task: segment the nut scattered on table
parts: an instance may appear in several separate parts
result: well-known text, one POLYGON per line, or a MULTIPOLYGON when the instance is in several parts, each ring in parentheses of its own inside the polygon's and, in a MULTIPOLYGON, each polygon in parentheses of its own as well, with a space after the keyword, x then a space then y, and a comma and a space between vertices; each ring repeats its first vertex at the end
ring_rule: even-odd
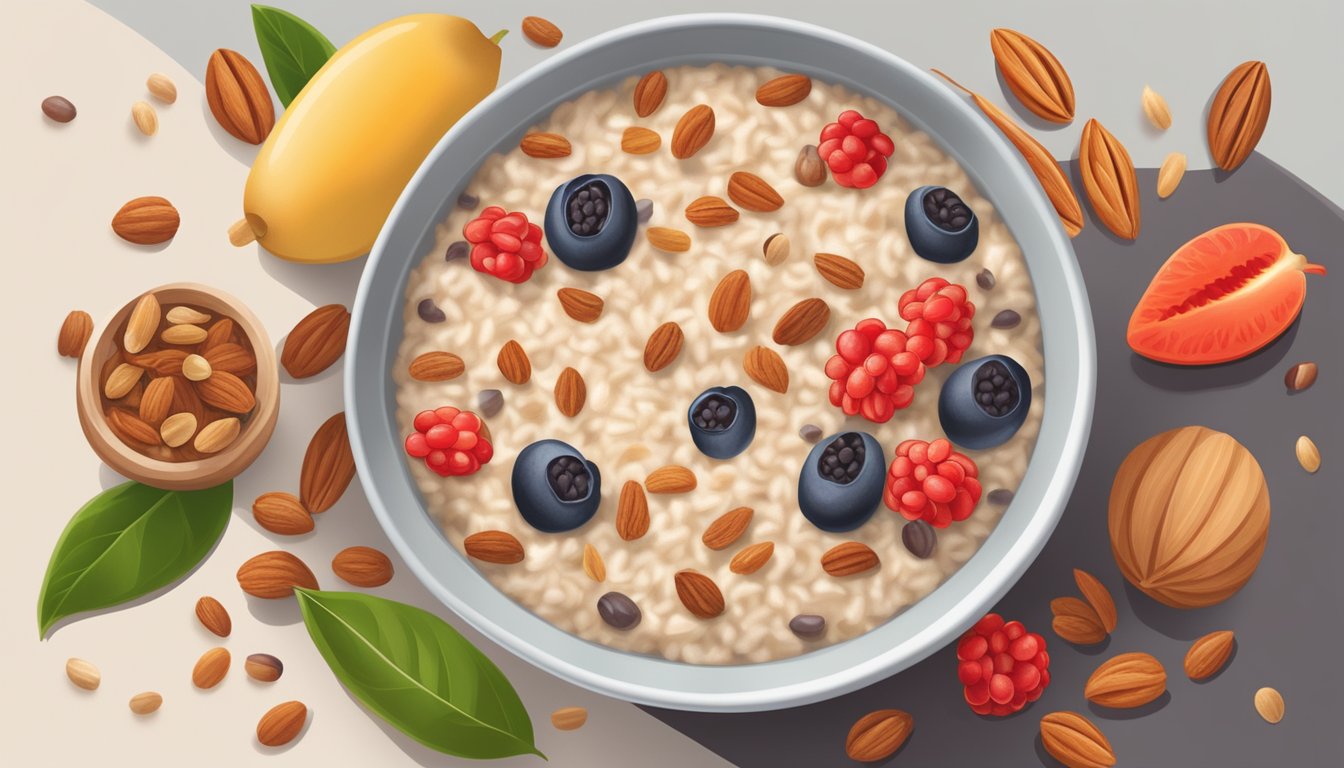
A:
POLYGON ((67 676, 74 685, 85 690, 95 690, 99 687, 101 680, 101 675, 98 669, 93 663, 79 658, 72 657, 67 660, 65 669, 67 676))

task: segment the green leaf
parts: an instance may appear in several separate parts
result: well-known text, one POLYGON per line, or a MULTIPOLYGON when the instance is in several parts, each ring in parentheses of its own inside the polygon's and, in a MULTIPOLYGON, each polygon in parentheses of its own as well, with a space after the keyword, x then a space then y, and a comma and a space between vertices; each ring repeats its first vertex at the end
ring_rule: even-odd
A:
POLYGON ((531 721, 520 699, 501 671, 482 653, 442 619, 416 607, 359 593, 318 591, 296 588, 299 605, 310 636, 330 667, 351 693, 379 716, 421 744, 441 752, 466 758, 491 759, 527 753, 544 757, 535 747, 531 721))
POLYGON ((336 48, 326 37, 307 22, 291 13, 277 8, 255 4, 251 6, 256 37, 273 87, 282 105, 287 107, 312 77, 335 52, 336 48))
POLYGON ((146 595, 179 579, 193 569, 215 546, 232 516, 232 481, 209 489, 188 492, 160 490, 132 481, 104 491, 86 503, 67 524, 50 558, 38 602, 38 623, 43 637, 55 622, 72 614, 109 607, 146 595))

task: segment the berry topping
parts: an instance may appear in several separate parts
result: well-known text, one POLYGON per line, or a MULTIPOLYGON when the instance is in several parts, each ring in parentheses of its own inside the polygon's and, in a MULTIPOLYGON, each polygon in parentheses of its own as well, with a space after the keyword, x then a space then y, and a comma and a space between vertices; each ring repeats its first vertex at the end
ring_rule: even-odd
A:
POLYGON ((880 131, 876 122, 863 116, 855 110, 847 110, 838 116, 837 121, 826 125, 821 132, 817 151, 829 168, 836 182, 842 186, 861 189, 871 187, 886 172, 888 159, 894 152, 894 144, 888 136, 880 131))
POLYGON ((841 485, 852 483, 863 469, 866 449, 862 434, 851 432, 838 436, 824 448, 817 469, 821 476, 841 485))
POLYGON ((708 432, 719 432, 725 430, 733 423, 737 410, 736 403, 730 398, 716 394, 711 394, 697 404, 698 409, 693 413, 692 417, 696 426, 708 432))
POLYGON ((934 368, 944 362, 958 363, 975 336, 971 324, 976 306, 970 301, 965 288, 939 277, 934 277, 926 280, 916 288, 905 292, 898 301, 899 315, 909 323, 906 330, 910 351, 915 353, 924 365, 934 368))
POLYGON ((836 340, 836 354, 827 361, 824 372, 832 381, 829 392, 830 402, 841 408, 846 415, 860 414, 874 423, 884 423, 891 419, 895 411, 910 406, 914 395, 914 386, 924 379, 926 367, 916 352, 909 348, 907 334, 899 330, 887 328, 881 320, 870 318, 859 322, 854 329, 843 331, 836 340))
POLYGON ((542 228, 529 222, 525 214, 518 212, 509 213, 499 206, 490 206, 482 211, 480 216, 464 225, 463 235, 471 245, 470 261, 474 269, 512 283, 526 282, 535 270, 545 265, 548 257, 541 246, 542 228))
POLYGON ((410 457, 423 459, 429 468, 442 476, 465 476, 476 472, 493 457, 493 447, 487 436, 483 434, 484 424, 475 413, 446 406, 420 412, 413 421, 415 431, 405 439, 405 450, 410 457))
POLYGON ((954 521, 962 521, 969 517, 981 497, 982 488, 978 480, 978 468, 970 458, 954 450, 949 440, 941 438, 930 442, 909 439, 897 446, 894 459, 889 466, 883 500, 886 506, 909 520, 923 520, 935 528, 946 528, 954 521))
POLYGON ((1049 658, 1044 637, 1027 631, 1019 621, 1005 622, 1000 615, 992 613, 987 615, 963 635, 957 645, 958 677, 964 688, 964 697, 972 710, 981 715, 1006 716, 1020 711, 1028 703, 1038 699, 1050 682, 1049 658))

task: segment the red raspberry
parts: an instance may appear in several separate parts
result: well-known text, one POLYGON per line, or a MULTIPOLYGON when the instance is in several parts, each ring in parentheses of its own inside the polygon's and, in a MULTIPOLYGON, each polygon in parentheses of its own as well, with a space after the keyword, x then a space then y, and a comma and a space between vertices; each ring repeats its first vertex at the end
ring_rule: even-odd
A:
POLYGON ((846 110, 839 115, 836 121, 825 126, 820 134, 818 153, 827 164, 836 182, 842 186, 862 189, 871 187, 887 170, 887 160, 894 152, 894 144, 888 136, 880 131, 876 122, 863 116, 855 110, 846 110))
POLYGON ((915 289, 905 292, 898 301, 899 315, 909 323, 905 333, 910 339, 909 347, 929 367, 935 367, 944 362, 958 363, 973 340, 974 332, 970 324, 975 312, 975 305, 969 301, 966 289, 939 277, 934 277, 926 280, 915 289))
POLYGON ((474 269, 512 283, 526 282, 535 270, 545 265, 548 258, 541 246, 542 228, 529 222, 526 215, 520 212, 508 213, 500 206, 490 206, 483 210, 480 216, 467 223, 463 229, 464 238, 473 245, 469 259, 474 269))
POLYGON ((897 446, 895 456, 889 466, 883 499, 885 505, 909 520, 923 520, 935 528, 946 528, 954 521, 964 520, 970 516, 982 494, 977 467, 973 460, 953 449, 949 440, 941 438, 933 441, 907 440, 897 446))
POLYGON ((483 423, 475 413, 446 406, 420 412, 413 421, 415 431, 405 439, 405 450, 410 457, 423 459, 429 468, 442 476, 465 476, 476 472, 493 457, 493 445, 482 433, 483 423))
POLYGON ((991 612, 964 634, 957 644, 958 677, 964 687, 964 697, 974 712, 984 715, 1005 716, 1021 710, 1028 703, 1038 699, 1050 682, 1049 661, 1045 640, 1041 635, 1028 632, 1019 621, 1006 622, 997 614, 991 612))
POLYGON ((925 376, 925 365, 907 349, 907 336, 899 330, 887 328, 881 320, 870 318, 859 322, 854 329, 843 331, 836 340, 836 353, 825 364, 825 374, 833 380, 829 392, 831 403, 842 408, 846 415, 862 414, 864 418, 876 423, 884 423, 891 419, 895 411, 909 406, 913 400, 914 388, 925 376))

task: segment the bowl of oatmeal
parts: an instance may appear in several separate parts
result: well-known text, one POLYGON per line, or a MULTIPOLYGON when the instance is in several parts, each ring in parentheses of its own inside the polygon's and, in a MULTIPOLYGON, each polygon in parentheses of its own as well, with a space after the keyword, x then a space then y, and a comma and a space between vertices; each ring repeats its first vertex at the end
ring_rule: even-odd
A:
POLYGON ((1012 147, 952 92, 920 70, 872 46, 805 24, 754 15, 681 16, 626 27, 574 47, 500 89, 446 134, 407 188, 379 238, 359 290, 346 372, 351 435, 360 472, 377 517, 412 570, 454 612, 510 651, 566 679, 612 696, 657 706, 722 711, 771 709, 828 698, 902 670, 950 641, 1003 596, 1045 544, 1075 480, 1091 419, 1095 366, 1090 314, 1072 251, 1049 203, 1012 147))

